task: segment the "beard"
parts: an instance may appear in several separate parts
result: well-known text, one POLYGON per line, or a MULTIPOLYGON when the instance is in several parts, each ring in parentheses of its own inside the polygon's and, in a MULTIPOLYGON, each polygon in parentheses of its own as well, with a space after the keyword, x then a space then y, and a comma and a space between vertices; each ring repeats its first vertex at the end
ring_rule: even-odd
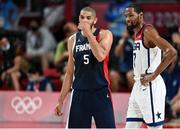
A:
POLYGON ((127 30, 129 31, 133 31, 134 27, 135 29, 137 25, 127 25, 127 30))
POLYGON ((138 23, 135 23, 131 22, 131 25, 128 25, 127 23, 127 28, 129 31, 133 31, 138 25, 138 23))

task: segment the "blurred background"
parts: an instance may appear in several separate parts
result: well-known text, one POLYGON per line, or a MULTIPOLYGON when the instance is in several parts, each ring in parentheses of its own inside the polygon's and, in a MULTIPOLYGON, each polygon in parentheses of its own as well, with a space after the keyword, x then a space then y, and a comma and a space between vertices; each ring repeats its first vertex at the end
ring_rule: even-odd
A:
POLYGON ((68 57, 67 50, 67 38, 77 31, 78 17, 81 8, 88 6, 95 8, 97 12, 98 21, 96 25, 97 28, 107 28, 111 30, 114 38, 112 48, 110 52, 109 73, 111 84, 111 89, 113 93, 113 99, 116 117, 115 115, 116 122, 118 127, 124 127, 127 107, 128 98, 133 85, 132 54, 133 46, 132 33, 127 31, 125 21, 123 14, 123 10, 131 3, 140 3, 144 10, 144 18, 146 23, 153 24, 157 29, 160 35, 171 43, 178 50, 178 57, 162 74, 164 80, 167 88, 166 105, 166 116, 165 127, 170 128, 180 128, 180 42, 180 0, 0 0, 0 101, 1 105, 0 110, 0 127, 47 127, 51 128, 60 127, 64 128, 68 113, 68 105, 69 97, 67 97, 66 103, 63 109, 65 113, 64 117, 58 118, 53 114, 54 108, 57 102, 58 96, 66 70, 66 65, 68 57))

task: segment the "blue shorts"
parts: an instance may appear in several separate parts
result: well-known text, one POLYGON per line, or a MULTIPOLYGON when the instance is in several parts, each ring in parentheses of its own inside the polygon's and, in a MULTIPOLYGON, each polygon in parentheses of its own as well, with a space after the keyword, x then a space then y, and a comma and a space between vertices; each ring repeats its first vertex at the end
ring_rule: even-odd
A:
POLYGON ((73 90, 72 93, 72 97, 70 111, 68 123, 68 128, 91 128, 91 125, 92 117, 94 118, 95 122, 97 128, 115 128, 115 124, 113 108, 111 98, 110 93, 108 88, 101 88, 103 89, 93 90, 94 91, 86 90, 73 90))

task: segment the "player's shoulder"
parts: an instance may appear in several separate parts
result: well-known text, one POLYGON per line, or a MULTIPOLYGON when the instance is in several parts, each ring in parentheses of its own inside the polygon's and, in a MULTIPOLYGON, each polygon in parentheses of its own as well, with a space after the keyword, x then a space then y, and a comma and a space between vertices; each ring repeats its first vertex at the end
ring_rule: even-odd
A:
POLYGON ((151 36, 149 37, 153 36, 152 37, 156 36, 160 35, 159 34, 155 27, 151 24, 147 24, 146 26, 145 24, 144 33, 145 36, 151 36))
POLYGON ((144 31, 146 33, 150 33, 157 30, 156 29, 152 24, 145 24, 144 31))
POLYGON ((68 42, 74 42, 74 41, 76 37, 77 32, 75 32, 75 33, 71 35, 68 39, 68 42))
POLYGON ((68 42, 68 48, 72 48, 73 47, 75 43, 74 43, 76 39, 76 36, 77 32, 73 34, 68 38, 67 42, 68 40, 67 44, 68 42))
POLYGON ((113 33, 108 29, 100 29, 100 33, 113 33))
POLYGON ((112 32, 110 30, 106 29, 100 29, 100 34, 103 35, 112 35, 112 32))

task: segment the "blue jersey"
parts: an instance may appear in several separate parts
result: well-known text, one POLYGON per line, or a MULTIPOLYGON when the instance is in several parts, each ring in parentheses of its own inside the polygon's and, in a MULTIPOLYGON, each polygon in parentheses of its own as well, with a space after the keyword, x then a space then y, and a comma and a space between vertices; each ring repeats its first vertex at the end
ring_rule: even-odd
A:
MULTIPOLYGON (((90 90, 99 89, 104 87, 108 87, 110 83, 108 75, 108 67, 109 53, 106 57, 102 62, 99 62, 92 53, 90 45, 86 37, 85 37, 80 33, 82 32, 79 32, 75 34, 75 41, 73 49, 73 53, 75 69, 74 73, 73 88, 73 89, 86 90, 90 90)), ((98 29, 96 29, 95 33, 94 31, 94 37, 95 35, 97 40, 99 43, 99 34, 100 30, 98 29)))

